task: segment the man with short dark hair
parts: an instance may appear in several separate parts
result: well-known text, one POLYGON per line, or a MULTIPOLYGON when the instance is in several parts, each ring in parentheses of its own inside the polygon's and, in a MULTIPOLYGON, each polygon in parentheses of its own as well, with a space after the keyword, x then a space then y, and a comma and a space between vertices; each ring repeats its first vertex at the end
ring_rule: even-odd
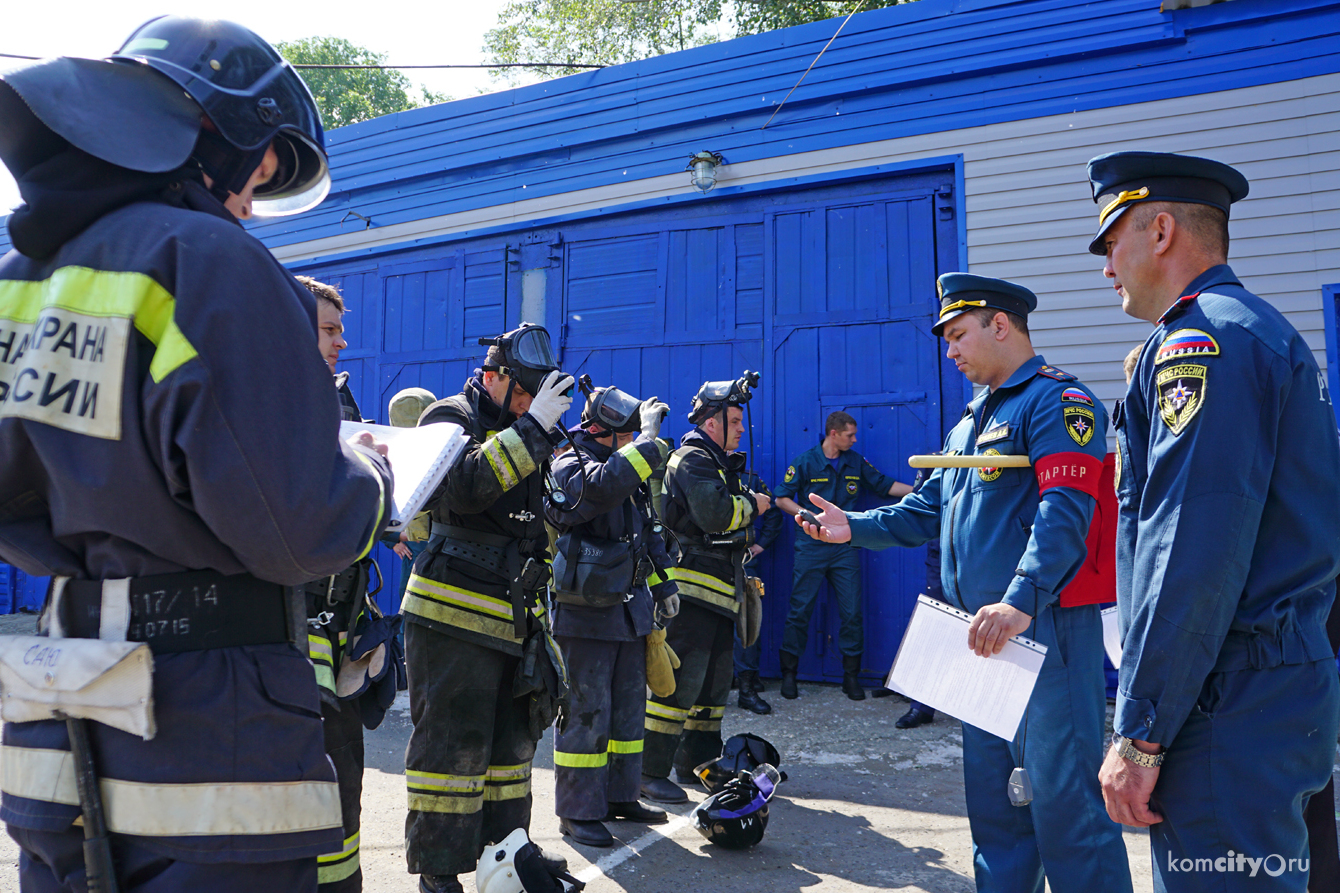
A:
MULTIPOLYGON (((837 604, 841 621, 838 643, 843 665, 843 690, 851 700, 864 700, 865 692, 859 680, 864 644, 860 559, 859 551, 847 544, 818 542, 807 537, 797 537, 791 597, 780 656, 782 674, 781 693, 787 700, 798 697, 796 676, 820 586, 826 581, 837 604)), ((815 493, 844 508, 854 507, 860 488, 880 497, 901 497, 912 491, 910 486, 883 474, 852 448, 857 439, 857 420, 844 410, 828 414, 823 441, 800 455, 790 467, 777 491, 777 507, 794 517, 801 507, 796 501, 815 493)))
POLYGON ((1129 865, 1119 826, 1104 815, 1096 775, 1102 760, 1105 693, 1101 620, 1097 604, 1085 604, 1068 586, 1088 560, 1086 542, 1102 477, 1106 416, 1100 401, 1073 375, 1048 365, 1012 320, 1036 308, 1037 296, 1018 284, 964 273, 946 273, 939 278, 941 309, 932 331, 948 343, 947 355, 973 384, 986 386, 948 435, 942 450, 946 456, 1026 456, 1032 467, 939 467, 916 491, 895 505, 852 515, 812 493, 821 526, 804 525, 810 536, 870 548, 915 547, 941 536, 941 576, 944 599, 972 617, 965 643, 981 657, 998 655, 1012 636, 1023 634, 1046 646, 1046 654, 1016 738, 1008 741, 963 722, 965 792, 978 890, 1041 891, 1045 881, 1055 893, 1131 890, 1129 865), (1016 766, 1031 777, 1033 800, 1019 807, 1011 801, 1008 785, 1016 766))
POLYGON ((1118 594, 1123 650, 1113 724, 1115 735, 1100 774, 1109 815, 1125 824, 1150 829, 1155 887, 1170 890, 1256 890, 1246 870, 1198 874, 1182 867, 1232 857, 1280 859, 1281 874, 1268 882, 1274 890, 1303 891, 1307 885, 1308 836, 1302 810, 1331 777, 1340 711, 1340 689, 1326 627, 1340 564, 1340 448, 1331 396, 1309 345, 1280 311, 1245 288, 1227 264, 1228 209, 1250 189, 1241 172, 1214 160, 1153 152, 1118 152, 1090 160, 1088 171, 1095 201, 1107 199, 1090 252, 1101 257, 1127 314, 1156 326, 1140 354, 1121 414, 1114 418, 1119 454, 1118 594))

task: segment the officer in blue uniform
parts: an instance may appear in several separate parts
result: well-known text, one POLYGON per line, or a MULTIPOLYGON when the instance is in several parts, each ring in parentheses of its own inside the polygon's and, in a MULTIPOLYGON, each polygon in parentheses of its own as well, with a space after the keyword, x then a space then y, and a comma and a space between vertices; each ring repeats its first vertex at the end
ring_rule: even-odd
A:
MULTIPOLYGON (((864 643, 860 563, 859 551, 847 543, 823 543, 802 536, 796 539, 791 599, 780 651, 782 697, 792 700, 798 696, 796 677, 820 585, 826 580, 837 603, 841 620, 838 643, 843 665, 843 690, 850 699, 863 700, 866 694, 859 680, 864 643)), ((877 496, 903 497, 912 488, 881 472, 851 447, 856 442, 857 422, 850 414, 838 410, 827 415, 824 441, 801 454, 789 468, 777 493, 777 507, 794 517, 809 494, 816 494, 845 510, 854 506, 861 488, 877 496)))
MULTIPOLYGON (((101 723, 86 722, 122 890, 317 890, 317 856, 342 847, 339 795, 323 745, 321 712, 298 585, 342 570, 367 554, 389 515, 392 482, 384 457, 338 439, 340 413, 329 370, 313 353, 317 314, 312 297, 236 219, 302 209, 320 201, 329 186, 319 114, 299 76, 259 36, 233 23, 163 17, 141 27, 111 61, 59 58, 8 73, 0 86, 0 156, 16 177, 26 203, 7 221, 15 248, 0 261, 0 506, 0 559, 54 579, 43 627, 77 653, 79 640, 118 637, 151 645, 155 734, 147 740, 101 723)), ((86 865, 68 727, 61 721, 6 723, 1 815, 21 849, 21 887, 33 891, 81 890, 99 862, 86 865)))
POLYGON ((1330 394, 1308 344, 1278 310, 1245 288, 1227 264, 1229 207, 1248 193, 1247 179, 1228 165, 1201 158, 1146 152, 1120 152, 1094 158, 1087 168, 1095 200, 1105 202, 1091 252, 1102 257, 1127 314, 1153 323, 1116 424, 1119 453, 1118 604, 1124 641, 1114 721, 1115 737, 1100 776, 1110 815, 1128 825, 1149 826, 1156 890, 1306 889, 1308 844, 1302 809, 1330 777, 1340 711, 1340 692, 1325 626, 1340 565, 1340 448, 1330 394))
POLYGON ((949 434, 942 449, 948 455, 1026 455, 1032 468, 940 468, 897 505, 849 515, 819 496, 821 528, 803 524, 810 536, 869 548, 914 547, 940 536, 943 596, 952 606, 974 615, 966 643, 982 656, 999 652, 1010 635, 1025 634, 1048 648, 1019 736, 1010 742, 963 724, 965 793, 973 838, 977 888, 982 891, 1043 891, 1044 876, 1053 891, 1131 891, 1129 867, 1119 828, 1104 812, 1096 775, 1102 759, 1105 704, 1101 623, 1097 605, 1065 607, 1059 595, 1081 566, 1105 453, 1106 412, 1093 394, 1072 375, 1047 365, 1032 349, 1025 317, 1036 305, 1036 296, 1018 284, 951 272, 940 277, 941 310, 932 332, 948 341, 947 355, 973 383, 986 386, 949 434), (1007 794, 1007 785, 1015 766, 1028 770, 1035 796, 1030 806, 1014 807, 1007 794))

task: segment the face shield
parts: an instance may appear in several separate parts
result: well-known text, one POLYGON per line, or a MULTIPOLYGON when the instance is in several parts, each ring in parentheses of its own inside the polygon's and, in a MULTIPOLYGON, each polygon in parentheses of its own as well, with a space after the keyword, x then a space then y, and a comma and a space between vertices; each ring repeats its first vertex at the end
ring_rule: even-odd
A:
MULTIPOLYGON (((628 433, 640 430, 641 425, 640 412, 641 401, 614 386, 593 390, 583 389, 588 395, 588 400, 582 415, 582 426, 597 425, 607 432, 618 433, 628 433)), ((589 387, 590 380, 588 376, 583 376, 582 381, 589 387)))
POLYGON ((516 384, 532 396, 536 395, 545 377, 558 368, 552 349, 549 334, 543 326, 524 322, 520 328, 496 338, 480 338, 479 344, 499 347, 503 355, 503 363, 482 365, 482 369, 509 376, 516 384))

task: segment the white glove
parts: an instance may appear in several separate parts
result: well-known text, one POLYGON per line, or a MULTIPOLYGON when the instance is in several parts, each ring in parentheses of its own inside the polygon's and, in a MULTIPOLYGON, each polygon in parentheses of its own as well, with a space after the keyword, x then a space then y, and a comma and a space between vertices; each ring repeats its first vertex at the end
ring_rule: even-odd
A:
POLYGON ((571 405, 573 398, 570 390, 575 384, 572 376, 556 370, 548 374, 540 386, 539 393, 534 396, 528 412, 545 431, 553 429, 558 423, 562 415, 571 405))
POLYGON ((654 439, 658 436, 662 421, 669 411, 668 405, 662 402, 656 397, 651 397, 641 403, 639 410, 641 425, 641 433, 654 439))
POLYGON ((657 604, 657 612, 660 617, 664 619, 668 619, 672 618, 678 614, 680 607, 680 597, 676 594, 671 594, 657 604))

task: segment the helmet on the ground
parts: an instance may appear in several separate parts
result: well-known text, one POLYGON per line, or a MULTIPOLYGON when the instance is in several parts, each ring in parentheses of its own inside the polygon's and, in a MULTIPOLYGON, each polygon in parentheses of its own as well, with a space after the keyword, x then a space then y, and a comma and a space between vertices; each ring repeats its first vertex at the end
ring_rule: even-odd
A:
POLYGON ((532 396, 536 396, 545 377, 558 368, 552 349, 549 333, 544 326, 523 322, 519 328, 493 338, 479 338, 479 344, 497 349, 489 351, 486 361, 481 367, 484 371, 493 371, 506 376, 532 396))
POLYGON ((764 837, 769 815, 768 803, 781 779, 777 769, 764 763, 751 772, 742 773, 694 809, 692 815, 694 826, 707 840, 728 849, 743 849, 754 846, 764 837))
MULTIPOLYGON (((732 736, 724 742, 721 755, 696 767, 693 773, 699 778, 710 793, 715 793, 731 780, 737 778, 742 772, 750 773, 763 764, 774 768, 780 765, 781 759, 778 749, 765 739, 751 733, 740 733, 732 736)), ((778 771, 779 781, 787 781, 786 773, 778 771)))
POLYGON ((576 893, 584 888, 584 884, 565 872, 557 876, 552 875, 541 860, 539 847, 529 840, 525 830, 517 828, 500 843, 485 847, 478 864, 475 881, 477 893, 576 893))
POLYGON ((323 200, 330 187, 323 128, 315 101, 299 75, 270 44, 248 29, 232 22, 163 15, 140 26, 110 59, 115 62, 141 64, 171 79, 201 107, 210 122, 201 129, 192 155, 214 182, 214 194, 240 193, 271 145, 279 161, 275 175, 254 190, 254 209, 257 216, 278 216, 303 212, 323 200))

